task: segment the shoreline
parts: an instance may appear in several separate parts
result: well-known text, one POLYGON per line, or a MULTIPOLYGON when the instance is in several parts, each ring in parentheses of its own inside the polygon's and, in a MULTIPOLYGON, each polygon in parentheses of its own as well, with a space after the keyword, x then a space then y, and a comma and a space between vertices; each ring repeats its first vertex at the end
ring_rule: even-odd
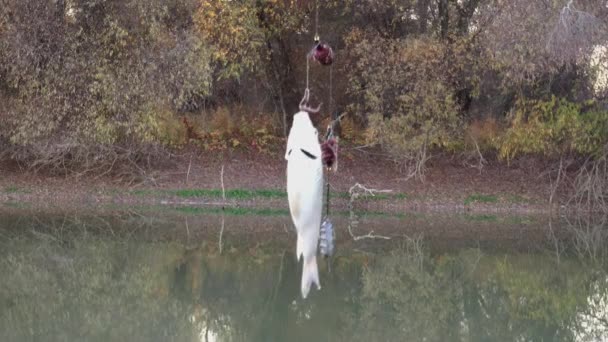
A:
MULTIPOLYGON (((225 201, 221 194, 223 189, 162 189, 151 187, 122 190, 118 188, 96 188, 85 190, 78 188, 70 189, 67 184, 62 186, 10 187, 0 188, 0 204, 21 203, 44 207, 64 207, 71 208, 104 206, 105 205, 146 206, 155 205, 166 206, 246 208, 288 209, 287 196, 283 189, 226 189, 227 194, 225 201)), ((351 206, 357 211, 396 214, 412 212, 455 214, 481 214, 548 215, 557 210, 569 210, 554 205, 552 210, 548 203, 529 202, 522 198, 509 194, 487 195, 472 194, 464 197, 464 201, 458 200, 462 195, 440 200, 401 193, 380 194, 359 198, 351 202, 348 192, 333 192, 330 196, 330 208, 332 212, 349 210, 351 206)))
MULTIPOLYGON (((20 202, 43 206, 70 207, 93 206, 109 204, 136 205, 228 206, 232 207, 287 208, 284 160, 273 154, 226 151, 215 154, 194 152, 174 158, 168 166, 137 175, 129 180, 115 176, 54 176, 24 171, 0 165, 0 203, 20 202)), ((331 187, 330 204, 332 212, 348 210, 350 198, 349 192, 357 183, 365 188, 378 190, 375 196, 366 196, 353 202, 357 210, 397 213, 409 212, 531 214, 545 215, 557 211, 570 211, 557 203, 563 203, 566 195, 558 190, 552 207, 548 202, 551 180, 548 176, 543 176, 542 163, 521 163, 509 166, 498 162, 490 163, 481 171, 465 166, 448 158, 439 158, 429 165, 424 181, 413 179, 406 180, 398 164, 371 154, 347 150, 342 155, 338 172, 328 176, 331 187)))

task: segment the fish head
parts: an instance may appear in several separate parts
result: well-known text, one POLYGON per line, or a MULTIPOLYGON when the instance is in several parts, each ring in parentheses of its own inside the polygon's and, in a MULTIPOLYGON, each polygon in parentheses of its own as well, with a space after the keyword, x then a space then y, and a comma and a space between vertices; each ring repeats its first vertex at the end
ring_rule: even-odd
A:
POLYGON ((318 135, 318 131, 314 126, 310 117, 309 113, 305 111, 299 111, 294 115, 293 120, 292 131, 295 129, 297 132, 302 134, 316 137, 318 135))
POLYGON ((293 123, 289 134, 286 155, 286 160, 288 157, 289 151, 296 148, 299 149, 304 149, 316 155, 320 156, 320 147, 318 135, 318 131, 315 127, 308 112, 304 111, 300 111, 295 114, 293 118, 293 123))

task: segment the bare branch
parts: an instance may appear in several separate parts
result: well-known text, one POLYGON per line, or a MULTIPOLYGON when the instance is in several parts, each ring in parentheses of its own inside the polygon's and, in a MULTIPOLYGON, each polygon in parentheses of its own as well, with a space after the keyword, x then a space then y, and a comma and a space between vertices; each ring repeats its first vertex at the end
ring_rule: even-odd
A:
POLYGON ((573 204, 577 210, 588 211, 596 211, 608 213, 608 145, 606 145, 601 155, 593 159, 589 158, 580 168, 574 179, 574 195, 568 200, 567 204, 573 204))
POLYGON ((192 154, 191 154, 189 159, 189 163, 186 176, 186 183, 188 186, 189 182, 189 178, 192 162, 192 154))
POLYGON ((557 21, 553 29, 547 42, 547 49, 555 56, 563 60, 576 60, 583 54, 590 51, 601 39, 605 39, 606 31, 605 23, 591 13, 577 9, 574 4, 574 0, 570 0, 561 10, 557 21))
POLYGON ((373 234, 374 232, 373 230, 371 231, 367 234, 363 235, 355 236, 352 231, 351 225, 349 223, 348 229, 350 234, 354 241, 356 241, 364 239, 382 239, 389 240, 392 238, 390 237, 373 234))
POLYGON ((386 236, 378 235, 374 234, 373 230, 366 234, 357 236, 353 232, 353 228, 355 228, 359 225, 358 217, 354 210, 354 201, 359 198, 369 196, 374 196, 379 193, 389 193, 393 190, 383 190, 371 189, 364 186, 358 183, 357 183, 349 189, 350 200, 348 205, 349 211, 349 217, 348 232, 355 242, 356 241, 364 239, 380 239, 389 240, 392 238, 386 236))
POLYGON ((349 195, 350 193, 351 199, 355 197, 355 199, 362 195, 365 196, 375 196, 375 194, 380 193, 389 193, 393 191, 394 190, 383 190, 371 189, 364 186, 359 183, 354 184, 349 190, 349 195), (363 191, 362 192, 357 192, 357 190, 363 191))

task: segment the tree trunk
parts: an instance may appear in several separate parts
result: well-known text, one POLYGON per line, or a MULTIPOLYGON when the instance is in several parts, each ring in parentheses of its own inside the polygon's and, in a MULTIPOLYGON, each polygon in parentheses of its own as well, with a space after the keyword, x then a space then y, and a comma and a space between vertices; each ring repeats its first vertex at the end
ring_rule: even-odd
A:
POLYGON ((449 4, 448 0, 438 0, 438 9, 440 32, 440 38, 443 39, 447 38, 447 37, 449 30, 449 4))
POLYGON ((470 22, 473 15, 479 4, 479 0, 470 0, 462 5, 458 5, 459 18, 458 19, 458 28, 459 34, 464 35, 468 34, 470 22))
POLYGON ((422 34, 426 34, 428 28, 429 10, 430 0, 419 0, 417 3, 417 9, 416 9, 419 20, 419 33, 422 34))

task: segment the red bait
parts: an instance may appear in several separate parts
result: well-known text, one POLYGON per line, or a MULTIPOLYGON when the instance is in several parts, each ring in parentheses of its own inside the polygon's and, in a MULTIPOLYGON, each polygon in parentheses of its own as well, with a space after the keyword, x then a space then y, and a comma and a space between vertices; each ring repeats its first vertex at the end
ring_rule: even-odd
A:
POLYGON ((312 49, 309 54, 310 58, 315 61, 323 65, 330 65, 333 63, 334 55, 333 49, 325 42, 318 42, 312 49))

